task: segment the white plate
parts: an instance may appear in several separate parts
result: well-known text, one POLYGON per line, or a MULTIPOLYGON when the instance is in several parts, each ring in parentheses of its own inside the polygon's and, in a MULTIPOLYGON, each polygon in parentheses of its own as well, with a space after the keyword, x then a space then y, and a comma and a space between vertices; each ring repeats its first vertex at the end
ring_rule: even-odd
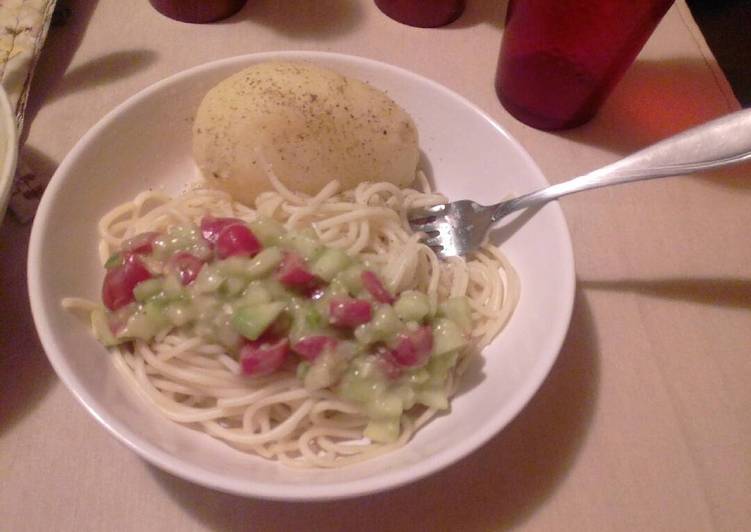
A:
POLYGON ((294 500, 319 500, 361 495, 401 485, 449 465, 477 448, 505 426, 523 407, 539 387, 557 356, 569 323, 575 283, 571 241, 559 205, 546 205, 502 246, 521 276, 522 294, 519 306, 504 332, 484 351, 484 365, 471 375, 452 404, 452 412, 429 423, 404 449, 365 463, 333 471, 296 471, 263 459, 243 454, 205 435, 165 420, 124 385, 103 349, 80 321, 62 310, 59 301, 66 296, 98 297, 103 272, 96 257, 96 222, 106 211, 151 186, 176 192, 198 176, 190 154, 192 117, 204 93, 220 80, 251 64, 272 59, 308 60, 368 82, 385 91, 413 116, 421 136, 421 145, 439 189, 455 200, 465 197, 488 201, 548 184, 530 157, 503 129, 468 101, 434 82, 394 66, 351 56, 312 52, 281 52, 242 56, 202 65, 157 83, 121 104, 84 136, 60 166, 47 188, 36 217, 30 241, 28 276, 33 315, 41 341, 56 372, 87 410, 119 439, 149 461, 181 477, 219 490, 264 498, 294 500))
POLYGON ((5 90, 0 85, 0 223, 2 223, 15 174, 17 154, 17 140, 15 118, 5 90))

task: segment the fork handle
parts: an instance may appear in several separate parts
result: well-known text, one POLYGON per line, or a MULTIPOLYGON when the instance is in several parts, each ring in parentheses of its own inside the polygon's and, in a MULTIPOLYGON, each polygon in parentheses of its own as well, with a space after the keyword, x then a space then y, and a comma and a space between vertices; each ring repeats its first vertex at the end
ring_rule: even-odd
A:
POLYGON ((689 174, 751 160, 751 108, 729 114, 660 141, 616 162, 581 176, 498 204, 492 216, 494 222, 506 215, 517 210, 540 205, 569 194, 600 187, 663 177, 689 174))

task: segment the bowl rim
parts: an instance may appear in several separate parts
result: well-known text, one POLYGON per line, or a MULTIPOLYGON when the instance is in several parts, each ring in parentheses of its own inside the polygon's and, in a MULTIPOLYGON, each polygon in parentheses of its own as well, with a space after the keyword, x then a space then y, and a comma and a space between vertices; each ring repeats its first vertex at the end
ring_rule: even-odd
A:
POLYGON ((462 104, 487 122, 512 145, 524 162, 544 177, 538 166, 520 143, 484 111, 459 94, 428 78, 399 66, 355 55, 313 51, 278 51, 238 55, 203 63, 164 78, 139 91, 111 110, 84 134, 62 161, 50 182, 39 206, 31 232, 28 256, 28 288, 33 319, 42 345, 56 373, 81 405, 118 440, 148 462, 180 478, 223 492, 269 500, 298 501, 321 501, 351 498, 388 490, 416 481, 449 466, 471 454, 506 427, 526 405, 542 384, 556 360, 566 336, 573 310, 575 283, 574 257, 570 233, 562 209, 556 204, 550 205, 561 226, 565 284, 561 287, 565 311, 556 325, 549 331, 551 352, 541 359, 505 408, 506 415, 467 437, 465 445, 451 447, 409 466, 358 479, 318 485, 272 483, 252 479, 236 480, 209 471, 174 456, 135 434, 102 407, 78 380, 56 340, 46 313, 42 293, 43 281, 39 267, 43 238, 58 190, 66 183, 63 177, 82 155, 89 144, 105 128, 118 119, 121 114, 169 85, 202 72, 235 64, 239 67, 269 60, 327 60, 349 62, 376 69, 386 69, 425 84, 462 104))
POLYGON ((18 154, 18 136, 16 123, 12 107, 4 87, 0 84, 0 122, 0 127, 7 137, 4 156, 0 170, 0 223, 2 223, 14 180, 18 154))

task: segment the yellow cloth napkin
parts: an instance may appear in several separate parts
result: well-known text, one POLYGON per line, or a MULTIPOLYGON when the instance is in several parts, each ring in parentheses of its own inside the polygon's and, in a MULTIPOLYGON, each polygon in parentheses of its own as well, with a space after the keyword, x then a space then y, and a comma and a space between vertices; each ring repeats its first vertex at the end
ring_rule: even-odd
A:
MULTIPOLYGON (((0 5, 0 81, 7 93, 12 107, 15 111, 18 132, 22 130, 24 113, 30 85, 35 65, 46 37, 56 0, 1 0, 0 5)), ((37 183, 34 174, 19 160, 16 180, 10 201, 10 209, 20 220, 25 221, 32 218, 43 189, 43 183, 37 183)))

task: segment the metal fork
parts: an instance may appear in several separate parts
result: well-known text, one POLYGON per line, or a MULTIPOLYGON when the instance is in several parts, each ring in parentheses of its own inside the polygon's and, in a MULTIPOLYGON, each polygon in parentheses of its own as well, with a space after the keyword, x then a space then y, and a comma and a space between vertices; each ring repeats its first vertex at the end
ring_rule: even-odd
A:
POLYGON ((652 145, 614 163, 584 175, 490 206, 484 206, 469 200, 463 200, 409 212, 410 227, 426 234, 424 241, 442 258, 466 255, 476 250, 484 242, 490 227, 509 214, 522 209, 541 206, 552 200, 577 192, 612 185, 671 176, 685 175, 751 160, 751 109, 736 112, 693 128, 652 145))

